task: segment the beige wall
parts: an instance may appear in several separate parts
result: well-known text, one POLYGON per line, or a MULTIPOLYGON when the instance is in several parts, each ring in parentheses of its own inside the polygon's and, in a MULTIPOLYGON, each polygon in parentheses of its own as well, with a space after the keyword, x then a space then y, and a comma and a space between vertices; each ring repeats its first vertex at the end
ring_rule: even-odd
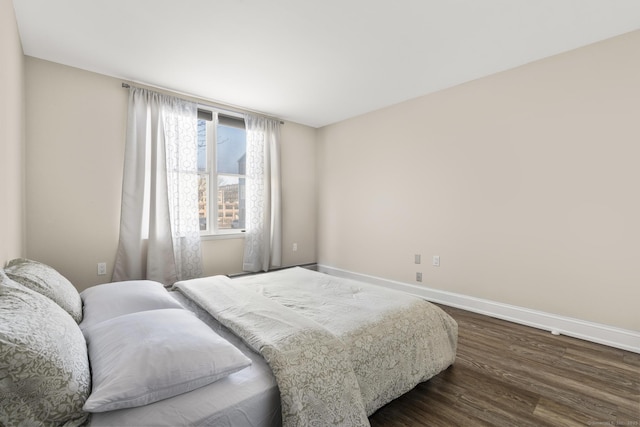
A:
POLYGON ((121 88, 119 80, 26 56, 27 132, 27 257, 51 265, 72 281, 79 289, 110 280, 118 239, 126 115, 127 91, 121 88), (97 276, 97 262, 107 262, 109 275, 97 276))
POLYGON ((19 38, 13 5, 10 0, 0 0, 0 268, 8 260, 24 255, 24 133, 24 60, 21 43, 19 38))
POLYGON ((640 299, 640 201, 638 190, 640 174, 640 30, 636 32, 322 128, 318 135, 319 212, 318 262, 333 267, 413 284, 417 270, 424 273, 423 286, 633 330, 640 330, 637 304, 640 299), (433 254, 441 256, 441 267, 430 266, 433 254), (414 265, 414 254, 422 254, 423 265, 414 265))
POLYGON ((283 216, 283 265, 288 266, 316 262, 316 235, 317 213, 316 202, 317 197, 316 160, 316 129, 294 123, 287 122, 281 129, 282 206, 283 216), (297 243, 297 251, 293 250, 293 243, 297 243))
MULTIPOLYGON (((66 276, 80 289, 110 280, 118 239, 127 101, 127 91, 121 88, 121 80, 33 58, 26 58, 27 126, 27 256, 53 266, 66 276), (97 276, 96 263, 106 261, 109 273, 105 276, 97 276)), ((286 266, 315 261, 315 129, 286 122, 282 131, 283 184, 284 242, 298 241, 300 250, 294 253, 286 246, 282 257, 286 266)), ((203 242, 204 274, 224 274, 241 272, 242 239, 224 240, 208 240, 203 242)))

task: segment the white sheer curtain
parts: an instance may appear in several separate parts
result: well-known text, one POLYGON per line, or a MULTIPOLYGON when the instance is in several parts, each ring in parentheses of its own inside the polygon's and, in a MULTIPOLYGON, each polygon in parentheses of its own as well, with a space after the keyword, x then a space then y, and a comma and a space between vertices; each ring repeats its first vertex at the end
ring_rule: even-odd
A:
POLYGON ((247 135, 246 180, 246 232, 243 265, 243 270, 252 272, 267 271, 272 267, 281 266, 281 184, 280 180, 279 121, 263 117, 246 114, 245 119, 247 135))
POLYGON ((168 286, 176 281, 202 276, 202 266, 198 217, 197 130, 197 107, 195 103, 144 89, 131 87, 129 94, 129 107, 126 142, 120 229, 120 237, 113 276, 113 281, 139 279, 156 280, 168 286))

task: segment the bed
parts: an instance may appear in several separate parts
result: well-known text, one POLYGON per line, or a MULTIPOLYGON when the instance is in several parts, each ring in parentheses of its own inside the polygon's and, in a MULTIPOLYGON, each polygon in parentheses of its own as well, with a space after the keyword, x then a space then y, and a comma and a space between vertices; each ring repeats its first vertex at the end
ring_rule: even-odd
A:
POLYGON ((434 305, 414 297, 377 286, 339 278, 301 268, 233 278, 218 276, 179 282, 169 291, 157 283, 148 281, 118 282, 95 286, 78 294, 70 283, 50 267, 30 260, 13 260, 0 273, 0 424, 11 425, 26 419, 38 425, 142 426, 147 425, 267 426, 292 425, 368 425, 367 417, 380 407, 450 366, 455 360, 457 329, 455 321, 434 305))

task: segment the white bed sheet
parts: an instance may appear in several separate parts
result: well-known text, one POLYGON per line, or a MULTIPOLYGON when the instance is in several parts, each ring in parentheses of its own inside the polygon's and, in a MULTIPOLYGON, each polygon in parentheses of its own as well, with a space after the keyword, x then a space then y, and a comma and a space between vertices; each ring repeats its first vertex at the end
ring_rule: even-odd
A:
POLYGON ((181 395, 140 407, 93 414, 90 427, 115 426, 119 427, 168 426, 233 426, 260 427, 281 425, 281 415, 279 391, 274 377, 269 367, 262 357, 254 352, 237 337, 195 304, 181 294, 173 291, 171 295, 187 308, 193 311, 215 331, 238 348, 253 361, 251 366, 206 386, 181 395))

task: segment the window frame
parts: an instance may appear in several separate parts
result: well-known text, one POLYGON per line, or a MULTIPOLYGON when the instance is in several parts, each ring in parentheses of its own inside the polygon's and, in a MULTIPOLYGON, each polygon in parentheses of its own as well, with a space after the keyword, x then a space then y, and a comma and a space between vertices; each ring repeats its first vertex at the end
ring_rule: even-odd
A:
POLYGON ((246 230, 245 228, 229 229, 220 228, 218 223, 220 212, 218 200, 219 184, 219 177, 224 176, 237 178, 240 183, 240 179, 246 179, 246 174, 236 174, 218 171, 217 158, 217 147, 218 125, 233 127, 228 124, 220 123, 219 117, 222 116, 227 119, 243 122, 243 127, 246 133, 246 126, 243 115, 226 111, 219 110, 211 107, 198 105, 199 115, 198 120, 201 120, 200 115, 200 111, 204 112, 204 115, 211 115, 211 120, 207 119, 201 119, 206 121, 206 163, 204 172, 199 169, 198 174, 199 178, 203 175, 207 176, 208 181, 207 196, 206 216, 207 226, 206 230, 200 230, 200 237, 205 240, 212 239, 244 238, 246 230))

